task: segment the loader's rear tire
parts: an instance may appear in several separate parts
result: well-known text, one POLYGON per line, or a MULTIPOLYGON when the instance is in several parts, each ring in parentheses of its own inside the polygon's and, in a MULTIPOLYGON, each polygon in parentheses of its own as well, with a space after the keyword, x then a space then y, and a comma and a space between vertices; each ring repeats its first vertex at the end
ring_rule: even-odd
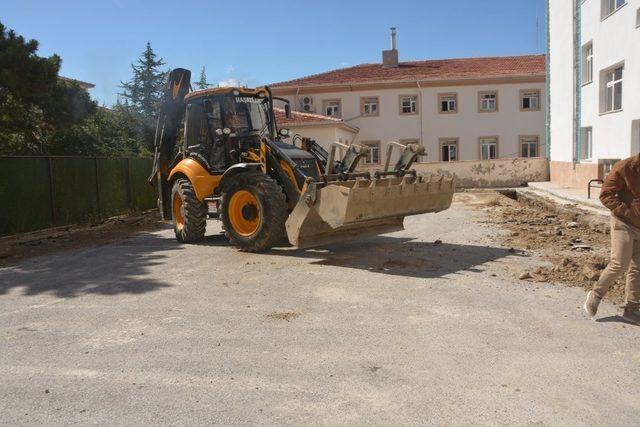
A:
POLYGON ((282 189, 275 180, 260 172, 251 172, 238 173, 221 191, 221 217, 225 234, 231 243, 243 251, 252 252, 261 252, 286 242, 285 222, 288 216, 285 196, 282 189))
POLYGON ((197 241, 203 238, 205 233, 207 209, 205 204, 197 199, 194 188, 188 179, 177 179, 172 186, 171 199, 172 215, 175 234, 178 241, 185 243, 189 243, 197 241))

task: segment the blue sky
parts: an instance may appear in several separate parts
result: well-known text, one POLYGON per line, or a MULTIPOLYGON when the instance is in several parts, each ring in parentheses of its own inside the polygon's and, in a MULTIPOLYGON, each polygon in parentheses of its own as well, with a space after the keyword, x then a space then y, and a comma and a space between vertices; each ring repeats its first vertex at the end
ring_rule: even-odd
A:
POLYGON ((177 1, 95 0, 2 0, 0 22, 24 36, 40 40, 40 55, 58 54, 63 58, 62 75, 94 83, 93 97, 106 105, 115 102, 119 82, 130 78, 130 64, 135 61, 149 39, 157 54, 167 62, 166 67, 189 67, 197 78, 201 66, 206 66, 208 80, 213 83, 232 80, 251 86, 290 79, 342 67, 381 60, 381 51, 389 46, 389 26, 398 27, 398 47, 401 61, 437 58, 543 53, 545 45, 544 0, 460 0, 456 1, 416 0, 313 0, 243 0, 177 1))

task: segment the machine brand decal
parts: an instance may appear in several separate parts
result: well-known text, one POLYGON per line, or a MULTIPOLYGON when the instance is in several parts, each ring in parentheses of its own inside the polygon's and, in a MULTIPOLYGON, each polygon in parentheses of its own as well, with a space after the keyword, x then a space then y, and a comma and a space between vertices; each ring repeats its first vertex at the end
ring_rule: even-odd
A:
POLYGON ((257 98, 244 96, 240 96, 235 98, 236 102, 243 103, 253 103, 260 104, 264 102, 264 98, 257 98))

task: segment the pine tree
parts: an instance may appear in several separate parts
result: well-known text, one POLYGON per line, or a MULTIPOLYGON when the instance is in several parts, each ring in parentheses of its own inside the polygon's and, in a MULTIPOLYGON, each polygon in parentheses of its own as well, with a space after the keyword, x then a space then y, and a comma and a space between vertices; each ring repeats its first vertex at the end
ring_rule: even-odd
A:
POLYGON ((47 153, 52 135, 77 124, 95 112, 96 105, 90 98, 88 93, 75 84, 62 81, 57 77, 61 62, 60 56, 40 57, 37 53, 39 43, 35 40, 28 40, 5 27, 0 22, 0 154, 18 154, 47 153))
POLYGON ((147 42, 145 51, 141 55, 136 64, 131 65, 133 74, 132 79, 127 82, 122 82, 120 87, 125 90, 121 94, 130 106, 145 117, 152 118, 156 115, 162 95, 162 91, 166 76, 166 71, 159 70, 165 63, 162 58, 158 59, 151 46, 150 42, 147 42))
POLYGON ((205 89, 212 86, 212 85, 207 82, 205 67, 203 66, 201 70, 200 76, 198 81, 194 84, 200 89, 205 89))

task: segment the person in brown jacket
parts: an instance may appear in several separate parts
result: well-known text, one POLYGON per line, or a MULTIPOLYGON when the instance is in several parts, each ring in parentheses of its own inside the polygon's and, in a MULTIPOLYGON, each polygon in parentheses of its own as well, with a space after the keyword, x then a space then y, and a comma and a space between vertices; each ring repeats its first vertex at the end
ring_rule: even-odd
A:
POLYGON ((626 302, 624 307, 623 318, 630 322, 640 325, 640 154, 616 163, 605 179, 600 194, 600 202, 611 211, 611 260, 592 289, 588 294, 584 306, 585 311, 591 316, 595 316, 601 300, 619 277, 626 271, 627 275, 625 293, 626 302))

